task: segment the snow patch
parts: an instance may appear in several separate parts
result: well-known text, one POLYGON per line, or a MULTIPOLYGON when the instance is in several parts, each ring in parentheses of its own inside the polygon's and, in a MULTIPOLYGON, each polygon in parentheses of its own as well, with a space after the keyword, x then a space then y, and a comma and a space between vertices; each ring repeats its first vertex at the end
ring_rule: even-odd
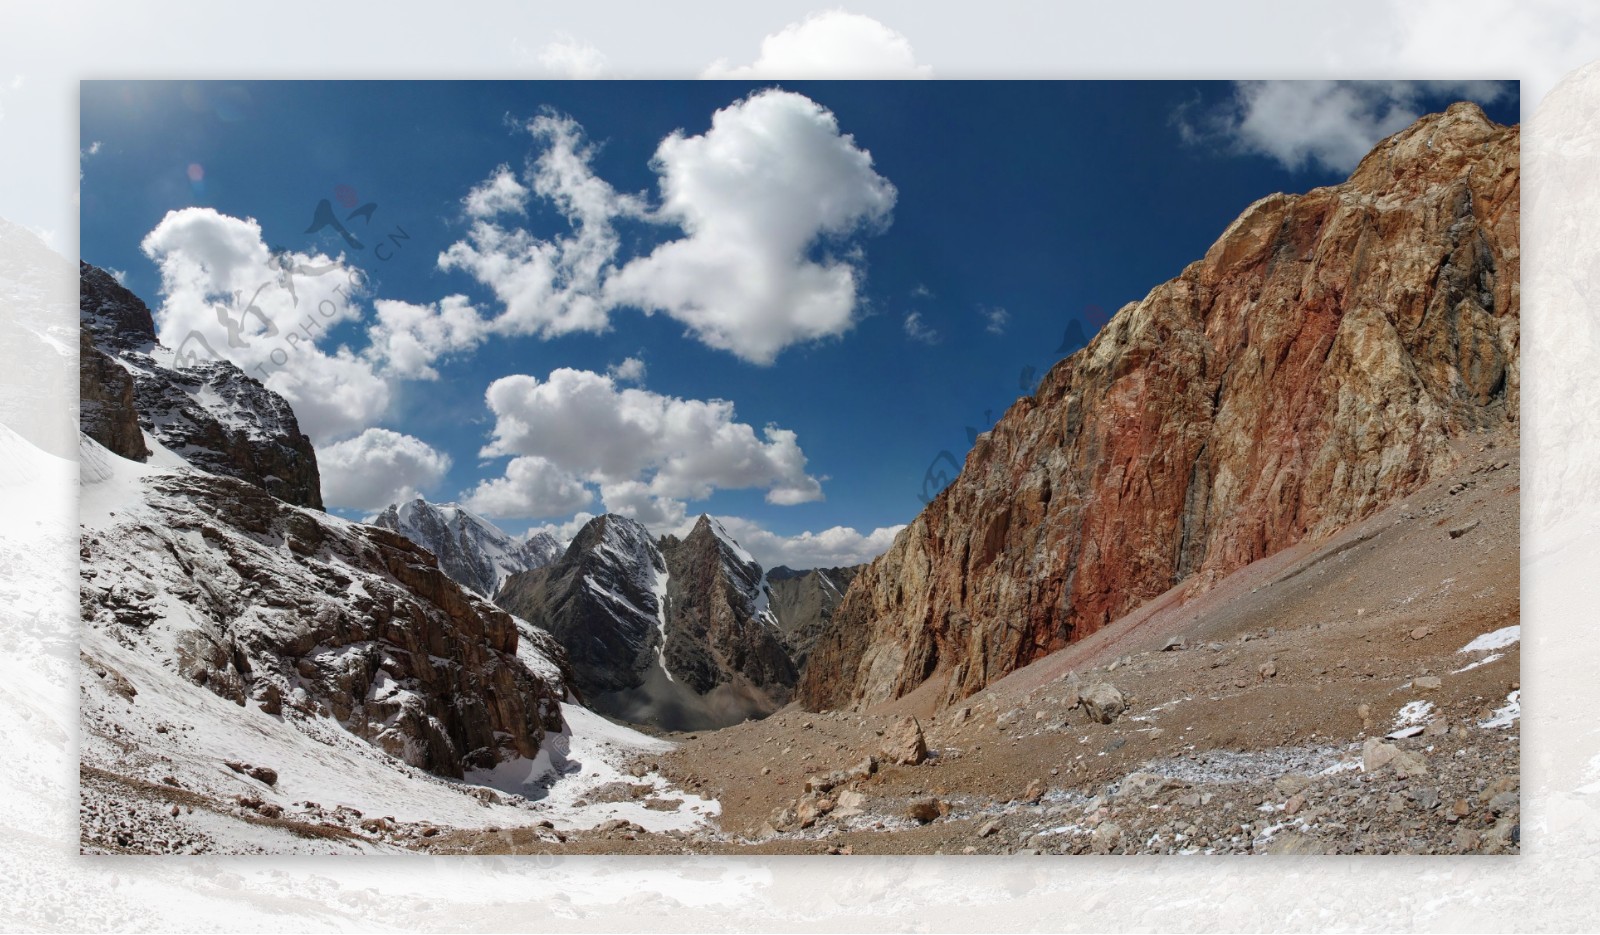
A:
POLYGON ((1459 653, 1484 652, 1505 648, 1517 644, 1520 640, 1520 625, 1512 625, 1480 636, 1458 650, 1459 653))
POLYGON ((1520 689, 1511 692, 1507 697, 1507 703, 1494 711, 1491 718, 1479 723, 1479 727, 1487 729, 1503 728, 1510 727, 1521 718, 1520 689))

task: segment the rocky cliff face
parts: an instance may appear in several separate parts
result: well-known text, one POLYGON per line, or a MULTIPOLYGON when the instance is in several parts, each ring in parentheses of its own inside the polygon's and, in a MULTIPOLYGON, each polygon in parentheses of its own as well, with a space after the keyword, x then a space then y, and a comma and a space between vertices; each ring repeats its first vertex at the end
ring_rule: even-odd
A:
POLYGON ((149 307, 104 271, 85 263, 80 266, 80 321, 83 344, 97 351, 85 354, 80 371, 80 395, 86 403, 79 416, 83 432, 124 457, 143 458, 144 441, 132 439, 128 429, 127 384, 131 379, 134 415, 141 429, 175 454, 204 471, 234 477, 260 487, 286 502, 322 509, 323 504, 314 449, 285 400, 228 362, 216 360, 179 360, 175 352, 157 343, 149 307))
POLYGON ((670 535, 655 542, 643 525, 621 516, 605 515, 587 523, 560 559, 543 568, 511 576, 496 596, 499 605, 553 634, 571 659, 576 687, 593 708, 617 717, 674 730, 710 729, 766 715, 789 700, 797 675, 773 616, 767 611, 761 567, 713 520, 704 516, 682 541, 670 535))
POLYGON ((669 669, 704 695, 720 685, 734 685, 767 695, 773 704, 759 714, 768 713, 787 701, 798 674, 767 606, 762 568, 717 521, 703 514, 686 538, 664 537, 661 544, 669 569, 667 662, 669 669))
POLYGON ((445 577, 431 554, 399 534, 334 518, 275 499, 257 486, 227 477, 154 468, 121 459, 86 439, 82 462, 81 606, 85 628, 223 697, 293 723, 314 737, 327 719, 413 766, 450 777, 537 754, 546 732, 562 730, 558 652, 551 644, 523 645, 515 619, 445 577), (539 653, 536 666, 518 656, 539 653))
POLYGON ((779 565, 767 572, 765 585, 769 608, 795 665, 802 668, 810 653, 851 583, 864 566, 856 566, 806 570, 797 570, 779 565))
POLYGON ((659 667, 664 634, 662 611, 666 571, 665 562, 644 526, 624 517, 608 514, 587 522, 561 557, 543 568, 510 576, 495 597, 497 604, 552 634, 568 653, 577 691, 592 704, 604 697, 638 688, 648 670, 659 667))
POLYGON ((486 597, 492 597, 510 575, 548 565, 563 553, 560 543, 547 533, 538 533, 524 540, 519 540, 455 503, 432 504, 421 497, 407 503, 390 506, 371 521, 375 525, 400 533, 435 554, 442 570, 452 579, 486 597))
POLYGON ((1052 368, 1033 397, 1021 399, 973 447, 960 474, 855 582, 812 653, 800 685, 800 700, 812 709, 871 703, 897 697, 933 679, 941 700, 955 699, 1092 632, 1181 581, 1200 592, 1221 576, 1307 537, 1319 537, 1369 514, 1452 464, 1451 439, 1466 433, 1516 429, 1519 394, 1519 130, 1491 123, 1474 104, 1458 104, 1380 143, 1342 185, 1262 199, 1245 210, 1200 260, 1117 315, 1087 347, 1052 368))

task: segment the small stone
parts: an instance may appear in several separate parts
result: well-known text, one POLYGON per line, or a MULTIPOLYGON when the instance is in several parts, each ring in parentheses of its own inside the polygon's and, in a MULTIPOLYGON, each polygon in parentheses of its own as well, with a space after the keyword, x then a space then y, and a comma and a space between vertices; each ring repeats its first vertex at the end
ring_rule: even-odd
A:
POLYGON ((1304 794, 1296 794, 1289 797, 1285 804, 1284 808, 1285 814, 1294 815, 1304 807, 1306 800, 1304 794))
POLYGON ((1295 832, 1285 832, 1275 837, 1268 845, 1264 853, 1271 855, 1294 856, 1322 855, 1328 853, 1326 845, 1316 837, 1295 832))
POLYGON ((1420 691, 1431 691, 1440 689, 1442 685, 1442 680, 1436 676, 1421 676, 1413 679, 1413 686, 1420 691))
POLYGON ((1275 677, 1277 673, 1275 661, 1269 660, 1261 664, 1258 668, 1258 674, 1263 680, 1275 677))
POLYGON ((1475 519, 1465 524, 1451 528, 1448 532, 1449 537, 1452 539, 1460 538, 1473 530, 1480 524, 1480 520, 1475 519))
POLYGON ((1410 631, 1410 638, 1414 640, 1421 640, 1427 637, 1431 633, 1431 629, 1426 626, 1419 626, 1410 631))
POLYGON ((1284 795, 1293 795, 1302 791, 1311 783, 1310 777, 1300 774, 1285 774, 1277 779, 1274 784, 1276 789, 1284 795))
POLYGON ((998 831, 999 825, 998 819, 990 819, 979 826, 976 831, 976 835, 980 838, 985 838, 993 835, 998 831))
POLYGON ((1095 854, 1108 854, 1120 844, 1123 832, 1121 827, 1113 821, 1104 821, 1097 826, 1091 834, 1091 848, 1095 854))

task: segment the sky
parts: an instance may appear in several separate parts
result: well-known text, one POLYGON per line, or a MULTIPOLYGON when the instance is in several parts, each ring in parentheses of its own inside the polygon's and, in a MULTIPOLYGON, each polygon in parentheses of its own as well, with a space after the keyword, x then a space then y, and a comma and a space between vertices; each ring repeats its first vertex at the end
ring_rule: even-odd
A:
POLYGON ((957 469, 973 438, 1116 311, 1198 258, 1242 208, 1264 195, 1340 182, 1375 140, 1458 98, 1474 98, 1503 123, 1518 119, 1515 83, 773 81, 722 65, 711 81, 339 82, 84 82, 81 87, 80 256, 114 272, 155 310, 162 342, 200 356, 226 356, 286 396, 316 446, 330 510, 357 519, 407 496, 460 501, 515 534, 540 527, 568 535, 587 515, 611 510, 636 517, 659 533, 678 531, 702 511, 718 515, 765 564, 835 565, 870 559, 957 469))

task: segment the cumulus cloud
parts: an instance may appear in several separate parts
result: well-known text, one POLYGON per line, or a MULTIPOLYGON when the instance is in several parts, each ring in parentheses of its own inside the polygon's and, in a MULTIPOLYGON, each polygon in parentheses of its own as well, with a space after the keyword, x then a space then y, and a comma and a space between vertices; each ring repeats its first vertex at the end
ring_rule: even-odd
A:
POLYGON ((656 218, 676 223, 686 235, 624 265, 606 284, 610 301, 665 312, 686 325, 702 342, 758 364, 770 363, 786 346, 844 333, 853 325, 860 271, 848 258, 807 256, 821 240, 886 225, 897 196, 895 187, 874 170, 871 155, 840 130, 834 114, 803 95, 774 90, 757 93, 715 113, 710 131, 696 137, 674 132, 659 145, 655 158, 662 203, 656 218))
POLYGON ((881 78, 931 78, 931 68, 917 63, 911 43, 905 36, 870 17, 841 10, 818 12, 763 38, 758 58, 751 64, 734 67, 722 58, 707 68, 703 78, 833 78, 846 79, 881 78))
POLYGON ((362 275, 340 257, 270 250, 255 219, 226 216, 211 208, 191 207, 169 212, 143 240, 140 248, 160 269, 162 302, 155 315, 160 341, 185 357, 228 359, 284 396, 291 403, 303 429, 318 445, 369 427, 386 411, 390 398, 389 385, 367 361, 343 346, 330 353, 317 345, 332 326, 361 317, 362 275))
POLYGON ((539 518, 562 515, 588 505, 593 499, 592 492, 575 477, 543 457, 535 456, 522 456, 510 460, 502 477, 486 479, 462 496, 462 503, 470 509, 488 516, 503 518, 539 518))
POLYGON ((609 70, 609 60, 599 49, 591 44, 580 41, 569 35, 560 35, 541 49, 537 57, 539 64, 547 70, 562 77, 574 79, 591 79, 604 76, 609 70))
POLYGON ((1010 315, 1004 308, 995 307, 980 309, 980 313, 985 320, 985 330, 991 334, 999 335, 1004 333, 1010 321, 1010 315))
POLYGON ((463 200, 464 211, 471 218, 491 218, 503 213, 524 213, 529 195, 529 189, 521 183, 508 165, 502 164, 485 180, 472 188, 463 200))
POLYGON ((1191 143, 1218 143, 1239 152, 1267 156, 1294 172, 1315 165, 1334 172, 1350 172, 1379 140, 1406 127, 1424 113, 1427 104, 1454 98, 1490 103, 1511 94, 1513 85, 1482 81, 1236 81, 1232 98, 1217 109, 1197 113, 1192 105, 1179 111, 1174 118, 1182 138, 1191 143))
MULTIPOLYGON (((747 519, 733 516, 716 517, 734 538, 767 569, 783 565, 800 569, 846 566, 867 562, 886 551, 904 525, 877 528, 865 534, 851 527, 837 526, 818 532, 807 531, 793 536, 778 535, 747 519)), ((687 532, 687 528, 680 528, 680 534, 687 532)))
POLYGON ((440 376, 433 365, 442 357, 475 349, 484 340, 489 326, 464 296, 451 295, 436 303, 421 305, 394 300, 375 300, 377 323, 368 329, 369 341, 366 356, 380 365, 384 372, 399 378, 434 380, 440 376))
POLYGON ((324 500, 329 507, 374 511, 412 499, 441 481, 450 468, 451 458, 415 437, 380 428, 369 428, 353 438, 318 448, 318 461, 324 500))
MULTIPOLYGON (((510 493, 527 485, 549 485, 551 472, 597 487, 608 510, 663 524, 685 514, 682 501, 708 498, 716 489, 765 489, 768 502, 786 505, 823 499, 820 479, 806 473, 806 459, 794 432, 769 424, 758 433, 751 425, 736 421, 733 403, 722 400, 686 400, 635 388, 620 388, 613 376, 562 367, 543 380, 522 374, 493 381, 485 396, 496 423, 483 457, 513 456, 512 467, 525 458, 538 458, 538 472, 524 465, 526 474, 485 482, 483 497, 496 490, 496 500, 479 500, 485 513, 501 516, 554 515, 559 510, 531 515, 510 493)), ((571 483, 556 487, 575 498, 571 483)))
POLYGON ((621 362, 608 368, 607 373, 617 382, 642 383, 646 375, 647 369, 645 363, 637 357, 628 357, 621 362))
POLYGON ((843 334, 854 325, 861 276, 859 255, 844 243, 851 235, 887 225, 898 193, 828 110, 799 94, 769 89, 717 110, 709 130, 693 137, 677 131, 660 142, 652 162, 659 183, 659 205, 652 207, 644 197, 620 193, 592 171, 593 150, 574 121, 547 113, 527 124, 540 151, 527 170, 526 186, 499 168, 465 199, 471 226, 466 237, 443 251, 440 268, 464 271, 489 288, 504 307, 488 324, 494 333, 545 337, 607 330, 612 309, 625 306, 670 315, 702 342, 756 364, 769 364, 788 346, 843 334), (499 218, 519 190, 530 190, 556 207, 570 225, 570 232, 545 239, 499 218), (622 261, 614 222, 623 217, 683 233, 648 252, 622 261))
POLYGON ((938 332, 926 325, 920 312, 913 311, 906 314, 903 320, 903 330, 909 339, 930 345, 937 343, 939 339, 938 332))
POLYGON ((618 193, 591 171, 593 151, 572 119, 545 113, 524 125, 542 151, 527 167, 528 185, 524 186, 502 165, 464 199, 465 211, 473 220, 466 238, 449 246, 439 257, 440 269, 465 271, 495 294, 504 309, 489 325, 499 334, 551 337, 577 332, 602 332, 609 326, 608 308, 599 301, 600 283, 618 251, 618 238, 612 223, 615 218, 642 213, 638 199, 618 193), (520 227, 501 224, 498 215, 524 209, 528 190, 554 204, 572 228, 570 233, 545 240, 520 227))

